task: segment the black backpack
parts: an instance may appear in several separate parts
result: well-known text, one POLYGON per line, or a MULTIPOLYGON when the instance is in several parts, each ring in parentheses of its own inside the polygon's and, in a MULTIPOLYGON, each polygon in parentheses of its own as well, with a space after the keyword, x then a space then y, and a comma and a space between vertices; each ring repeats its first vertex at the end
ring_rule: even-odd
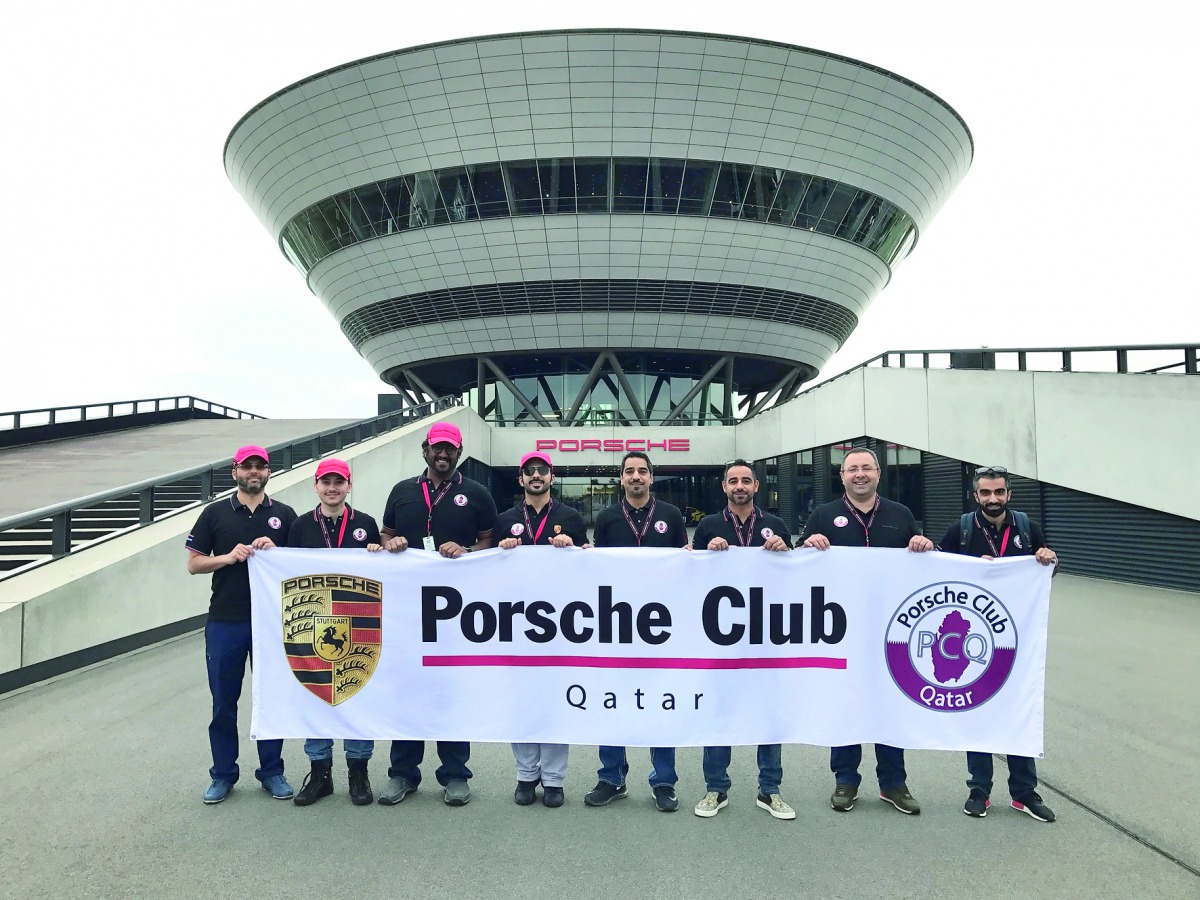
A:
MULTIPOLYGON (((1022 543, 1029 553, 1033 552, 1031 537, 1030 521, 1028 515, 1021 511, 1013 510, 1012 514, 1022 543)), ((975 525, 975 513, 964 513, 960 518, 960 552, 966 552, 970 546, 970 542, 975 525)))

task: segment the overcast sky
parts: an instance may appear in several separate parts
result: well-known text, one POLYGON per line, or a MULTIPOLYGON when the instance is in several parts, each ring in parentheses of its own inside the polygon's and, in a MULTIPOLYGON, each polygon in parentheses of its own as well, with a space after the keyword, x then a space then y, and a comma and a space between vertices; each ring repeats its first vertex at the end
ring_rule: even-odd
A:
POLYGON ((770 39, 830 51, 878 65, 922 84, 958 110, 974 133, 974 166, 823 374, 834 374, 888 349, 1200 342, 1195 266, 1200 240, 1195 142, 1197 14, 1189 4, 928 3, 645 2, 460 4, 320 2, 21 4, 8 11, 0 43, 5 90, 3 161, 4 372, 0 380, 0 411, 186 393, 273 417, 367 416, 384 388, 225 178, 221 157, 225 138, 244 112, 278 89, 324 69, 370 55, 429 42, 513 31, 595 27, 696 30, 770 39))

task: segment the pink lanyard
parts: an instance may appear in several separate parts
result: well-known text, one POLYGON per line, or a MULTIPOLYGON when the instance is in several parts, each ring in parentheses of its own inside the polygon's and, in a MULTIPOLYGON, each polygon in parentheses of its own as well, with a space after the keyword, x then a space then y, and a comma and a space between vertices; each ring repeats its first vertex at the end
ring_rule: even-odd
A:
MULTIPOLYGON (((542 533, 548 521, 549 516, 553 501, 549 500, 545 509, 543 518, 535 534, 533 534, 531 543, 536 544, 542 533)), ((533 528, 528 511, 529 507, 528 504, 523 504, 523 512, 526 529, 526 534, 533 533, 533 528)))
POLYGON ((987 522, 980 524, 980 530, 982 531, 994 557, 1003 557, 1006 549, 1011 529, 1011 525, 1006 524, 999 551, 992 537, 987 522))
MULTIPOLYGON (((428 511, 427 524, 427 535, 432 535, 432 520, 433 510, 448 493, 453 480, 448 478, 435 492, 431 503, 431 498, 428 487, 428 480, 421 482, 423 492, 428 511)), ((461 483, 461 473, 459 473, 459 478, 461 483)))
MULTIPOLYGON (((314 517, 320 526, 323 534, 325 545, 328 548, 333 548, 331 538, 325 524, 326 517, 322 514, 320 504, 314 510, 314 517)), ((341 524, 338 536, 337 547, 341 548, 347 523, 353 512, 350 507, 346 506, 343 513, 341 524)))

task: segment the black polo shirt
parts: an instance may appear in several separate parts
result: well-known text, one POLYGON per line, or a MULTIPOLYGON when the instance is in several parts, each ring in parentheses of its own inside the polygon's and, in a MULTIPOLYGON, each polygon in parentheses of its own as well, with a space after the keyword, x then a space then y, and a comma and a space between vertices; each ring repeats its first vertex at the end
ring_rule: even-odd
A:
MULTIPOLYGON (((285 546, 296 515, 292 508, 265 496, 254 511, 238 501, 235 494, 211 504, 202 511, 185 544, 189 550, 205 556, 228 554, 239 544, 250 544, 258 537, 269 537, 279 547, 285 546)), ((250 622, 250 587, 247 563, 243 562, 216 569, 212 574, 212 593, 208 619, 217 622, 250 622)))
POLYGON ((421 550, 431 511, 426 502, 423 486, 427 488, 432 506, 432 536, 437 547, 451 540, 467 549, 477 542, 479 535, 492 529, 497 512, 490 492, 481 484, 456 472, 436 490, 425 474, 399 482, 393 488, 385 506, 383 526, 397 535, 405 537, 410 547, 421 550))
POLYGON ((597 547, 656 547, 679 548, 688 546, 688 538, 683 518, 679 509, 673 505, 652 497, 650 502, 639 509, 630 506, 624 499, 600 512, 596 519, 593 544, 597 547), (626 513, 632 521, 633 529, 626 519, 626 513), (639 543, 638 535, 644 531, 639 543), (647 521, 652 510, 653 518, 647 521))
POLYGON ((856 547, 906 548, 911 538, 921 533, 912 512, 902 504, 878 496, 879 504, 873 519, 870 511, 865 513, 852 506, 844 497, 813 509, 800 538, 801 543, 810 536, 818 533, 827 537, 833 546, 856 547), (870 523, 869 538, 866 531, 862 523, 870 523))
POLYGON ((499 514, 492 530, 492 541, 495 546, 502 540, 512 537, 519 538, 524 545, 548 545, 557 534, 568 534, 576 547, 587 543, 587 529, 581 514, 565 503, 551 499, 540 513, 524 502, 499 514))
POLYGON ((697 550, 705 550, 714 537, 724 538, 732 547, 742 546, 761 547, 771 535, 779 535, 790 549, 793 545, 786 525, 781 518, 762 511, 759 507, 755 506, 752 513, 753 523, 750 516, 743 524, 727 506, 722 512, 703 517, 697 527, 692 540, 692 547, 697 550), (742 543, 749 536, 748 543, 742 543))
POLYGON ((318 549, 328 547, 365 548, 369 544, 381 544, 378 526, 372 517, 347 505, 342 515, 332 519, 322 514, 320 504, 315 509, 297 517, 289 530, 286 547, 318 549))
POLYGON ((957 518, 937 547, 941 551, 979 557, 985 556, 1006 557, 1034 554, 1037 550, 1047 546, 1041 527, 1035 520, 1029 519, 1031 547, 1023 547, 1021 538, 1011 510, 1006 510, 1004 528, 997 528, 978 511, 974 512, 975 526, 971 531, 968 548, 961 547, 961 528, 957 518), (1007 542, 1003 534, 1007 528, 1009 532, 1007 542), (989 545, 988 535, 994 543, 989 545))

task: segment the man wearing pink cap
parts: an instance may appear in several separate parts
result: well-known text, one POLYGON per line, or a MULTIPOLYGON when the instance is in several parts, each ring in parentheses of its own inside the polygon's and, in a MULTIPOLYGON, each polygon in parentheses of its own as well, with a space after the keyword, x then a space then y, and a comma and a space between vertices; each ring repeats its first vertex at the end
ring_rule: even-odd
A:
MULTIPOLYGON (((579 512, 562 502, 555 502, 550 495, 554 479, 551 460, 544 452, 534 451, 521 458, 518 480, 524 491, 524 502, 499 514, 493 528, 493 536, 500 548, 508 550, 524 545, 549 545, 561 548, 587 545, 586 526, 579 512)), ((513 800, 519 805, 534 804, 538 783, 543 787, 542 805, 551 808, 561 807, 565 800, 563 786, 567 772, 569 745, 549 743, 512 743, 518 780, 513 800)))
MULTIPOLYGON (((213 715, 208 729, 213 759, 210 775, 212 782, 202 798, 208 805, 224 801, 239 777, 238 754, 237 706, 252 645, 249 576, 246 561, 255 551, 283 545, 296 515, 289 506, 270 499, 264 492, 270 475, 268 451, 253 444, 236 450, 232 474, 238 488, 232 496, 214 502, 204 509, 187 541, 189 574, 212 574, 212 595, 204 634, 209 685, 213 700, 213 715)), ((254 775, 274 799, 289 800, 294 793, 283 773, 282 740, 258 741, 259 766, 254 775)))
MULTIPOLYGON (((449 422, 438 422, 429 429, 422 448, 427 467, 421 475, 398 482, 389 495, 383 517, 384 548, 393 552, 411 547, 437 552, 452 560, 472 551, 489 548, 497 509, 488 489, 457 471, 463 447, 461 431, 449 422)), ((379 804, 396 805, 417 789, 421 779, 420 765, 424 754, 424 742, 415 740, 392 741, 388 784, 379 797, 379 804)), ((444 789, 444 801, 451 806, 462 806, 470 801, 469 741, 437 741, 437 749, 441 764, 434 775, 444 789)))
MULTIPOLYGON (((376 552, 382 549, 379 528, 372 517, 349 506, 346 501, 351 488, 351 473, 347 463, 339 459, 327 459, 320 462, 315 473, 314 484, 319 503, 310 513, 298 517, 289 530, 287 546, 299 548, 358 548, 376 552)), ((305 741, 304 750, 310 761, 311 768, 294 800, 296 806, 307 806, 334 792, 332 775, 333 739, 310 738, 305 741)), ((349 794, 353 805, 369 805, 374 799, 368 776, 368 763, 373 753, 374 741, 345 739, 343 743, 349 774, 349 794)), ((355 628, 380 628, 378 619, 355 615, 355 628)))

